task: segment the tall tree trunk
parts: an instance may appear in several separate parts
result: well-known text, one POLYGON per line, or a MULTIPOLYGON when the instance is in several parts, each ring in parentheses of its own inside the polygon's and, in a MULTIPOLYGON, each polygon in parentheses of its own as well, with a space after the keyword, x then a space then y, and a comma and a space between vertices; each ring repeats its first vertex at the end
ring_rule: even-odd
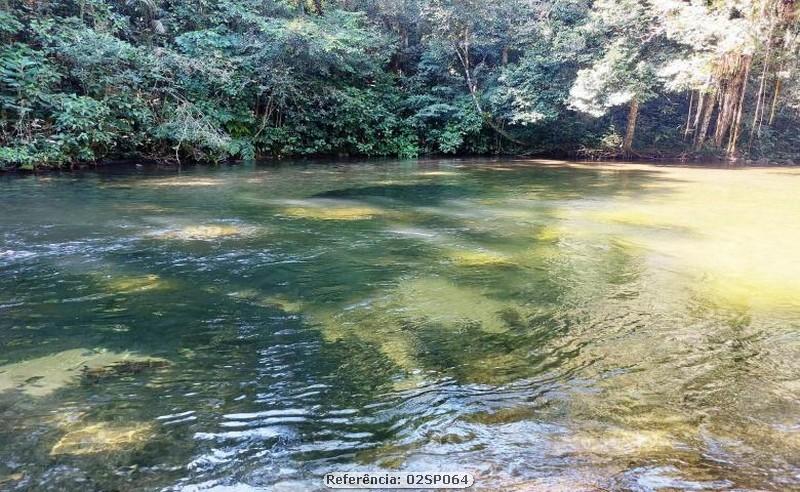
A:
POLYGON ((727 151, 728 156, 732 158, 736 156, 736 147, 741 129, 741 123, 744 103, 746 92, 749 73, 752 61, 752 58, 748 58, 746 62, 745 71, 743 77, 743 79, 736 117, 731 133, 727 151))
POLYGON ((639 103, 638 99, 635 95, 631 100, 627 121, 626 132, 623 143, 622 149, 624 154, 627 155, 631 154, 633 141, 635 135, 635 131, 639 110, 639 103))
POLYGON ((705 143, 713 113, 717 102, 716 93, 712 92, 705 95, 705 102, 702 119, 695 138, 695 143, 694 147, 695 151, 699 151, 705 143))
POLYGON ((507 132, 490 117, 483 112, 478 93, 477 82, 472 78, 470 55, 470 32, 469 27, 464 27, 463 35, 462 47, 456 46, 456 53, 464 70, 465 80, 471 97, 476 110, 478 114, 484 117, 484 121, 495 131, 500 135, 512 142, 524 147, 528 144, 515 138, 507 132))
POLYGON ((694 92, 690 91, 689 107, 687 113, 687 117, 685 129, 684 134, 684 140, 687 139, 690 132, 691 126, 691 119, 693 106, 694 96, 694 92))
POLYGON ((756 103, 748 144, 748 151, 751 147, 757 129, 759 137, 763 121, 766 103, 766 96, 765 92, 767 75, 769 68, 771 49, 771 41, 774 24, 770 22, 770 28, 767 40, 767 48, 764 60, 764 64, 760 80, 757 94, 756 103))
POLYGON ((470 95, 476 109, 479 114, 483 113, 477 92, 477 83, 473 80, 471 70, 470 51, 470 34, 469 27, 464 27, 462 46, 461 50, 456 44, 456 53, 464 69, 465 78, 470 95))
POLYGON ((501 53, 501 64, 504 66, 508 64, 509 58, 509 53, 508 46, 503 46, 501 53))
POLYGON ((768 121, 768 125, 772 126, 776 113, 777 103, 779 98, 782 82, 782 80, 779 75, 776 79, 774 94, 773 99, 771 106, 770 116, 768 121))
POLYGON ((706 92, 699 90, 698 102, 697 104, 693 126, 695 130, 695 135, 698 128, 700 124, 706 98, 706 92))
POLYGON ((728 78, 720 84, 719 110, 715 129, 714 140, 715 144, 718 148, 722 148, 725 143, 730 143, 731 134, 735 129, 733 128, 741 100, 742 100, 741 93, 742 88, 745 84, 748 75, 752 57, 743 55, 738 57, 728 65, 728 78))
POLYGON ((720 87, 719 98, 719 107, 714 132, 714 143, 716 147, 721 147, 731 125, 733 116, 732 103, 732 94, 731 83, 725 83, 720 87))

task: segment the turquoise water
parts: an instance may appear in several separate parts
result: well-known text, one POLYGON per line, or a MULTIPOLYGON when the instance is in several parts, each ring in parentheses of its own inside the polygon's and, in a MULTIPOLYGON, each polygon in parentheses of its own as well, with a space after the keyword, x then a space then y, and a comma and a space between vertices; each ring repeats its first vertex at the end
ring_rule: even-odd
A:
POLYGON ((800 169, 707 169, 626 164, 571 164, 554 161, 443 161, 261 165, 175 170, 121 167, 94 172, 0 177, 0 490, 188 490, 219 486, 272 490, 317 490, 328 470, 471 471, 480 490, 783 490, 800 488, 800 210, 800 169))

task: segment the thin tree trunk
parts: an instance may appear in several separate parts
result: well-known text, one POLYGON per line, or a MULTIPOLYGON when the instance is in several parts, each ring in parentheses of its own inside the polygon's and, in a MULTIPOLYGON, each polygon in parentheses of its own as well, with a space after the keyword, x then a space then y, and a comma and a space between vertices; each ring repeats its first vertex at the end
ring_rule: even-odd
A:
POLYGON ((473 81, 471 71, 470 53, 469 52, 470 45, 469 36, 470 34, 468 26, 463 30, 463 53, 460 51, 458 46, 456 46, 456 53, 464 69, 465 78, 470 95, 479 114, 483 113, 477 94, 477 84, 473 81))
POLYGON ((731 125, 733 113, 731 108, 732 94, 731 82, 728 82, 721 88, 719 98, 719 106, 714 133, 714 143, 716 147, 721 147, 726 135, 731 125))
POLYGON ((743 77, 742 87, 738 103, 738 107, 733 129, 732 129, 729 143, 727 151, 728 157, 734 157, 736 153, 736 147, 740 132, 743 109, 747 86, 750 68, 752 62, 752 58, 748 58, 746 62, 745 71, 743 77))
POLYGON ((693 109, 694 92, 690 91, 689 107, 687 113, 687 118, 686 125, 684 133, 684 140, 687 139, 690 132, 691 125, 692 107, 693 109))
POLYGON ((494 121, 490 118, 486 118, 485 120, 490 127, 499 135, 505 138, 511 142, 524 147, 529 148, 529 144, 520 140, 515 138, 494 121))
POLYGON ((701 122, 695 140, 695 152, 701 149, 705 143, 708 132, 708 130, 717 100, 716 94, 712 92, 705 96, 706 101, 701 122))
POLYGON ((779 98, 782 82, 782 80, 779 75, 776 79, 776 81, 773 99, 771 107, 770 116, 768 121, 768 125, 772 125, 774 121, 776 113, 777 103, 779 98))
POLYGON ((469 41, 470 32, 467 26, 463 32, 463 53, 456 45, 456 53, 464 70, 465 78, 468 89, 474 105, 478 114, 484 117, 484 121, 497 133, 510 141, 524 147, 526 143, 516 139, 494 122, 490 117, 485 116, 478 96, 477 83, 472 79, 470 56, 469 50, 470 46, 470 39, 469 41))
POLYGON ((623 143, 622 149, 625 155, 629 155, 632 151, 632 147, 639 110, 639 103, 638 99, 635 95, 631 100, 627 121, 626 132, 623 143))
POLYGON ((722 148, 725 142, 730 143, 731 134, 733 131, 733 125, 735 121, 741 98, 741 90, 746 81, 752 58, 751 56, 740 56, 734 61, 735 65, 730 72, 733 75, 721 85, 719 109, 715 130, 715 144, 718 148, 722 148))
POLYGON ((693 126, 696 131, 699 126, 701 121, 701 117, 703 112, 705 99, 706 99, 706 94, 703 90, 698 91, 699 95, 696 110, 694 122, 693 126))
POLYGON ((765 105, 765 95, 766 79, 769 67, 771 51, 771 41, 774 23, 771 23, 769 33, 767 39, 767 49, 765 54, 764 63, 759 85, 756 102, 756 107, 754 113, 748 144, 748 150, 751 148, 757 128, 759 137, 763 121, 765 105))

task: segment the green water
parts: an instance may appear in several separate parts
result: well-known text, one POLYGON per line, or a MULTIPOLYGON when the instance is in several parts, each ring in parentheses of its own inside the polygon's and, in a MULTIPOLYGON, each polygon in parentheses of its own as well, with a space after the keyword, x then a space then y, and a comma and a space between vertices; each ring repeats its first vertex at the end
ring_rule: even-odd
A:
POLYGON ((178 171, 131 167, 55 176, 0 176, 0 490, 181 490, 230 485, 237 490, 317 490, 325 472, 355 470, 470 471, 481 490, 800 490, 800 169, 700 169, 617 164, 582 165, 522 160, 243 166, 178 171))

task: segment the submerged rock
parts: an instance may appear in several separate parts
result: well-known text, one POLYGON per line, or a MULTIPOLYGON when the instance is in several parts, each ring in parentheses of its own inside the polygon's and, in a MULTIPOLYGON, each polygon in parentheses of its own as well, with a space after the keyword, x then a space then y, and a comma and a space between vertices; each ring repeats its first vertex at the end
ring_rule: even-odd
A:
POLYGON ((537 408, 529 406, 517 406, 519 407, 503 408, 491 412, 485 411, 466 415, 463 419, 468 422, 477 423, 487 425, 493 425, 504 424, 521 421, 534 419, 537 413, 537 408))
POLYGON ((507 328, 500 314, 514 305, 487 296, 481 291, 437 277, 424 277, 403 281, 392 294, 392 298, 396 303, 392 310, 406 319, 424 319, 428 323, 441 323, 457 331, 465 323, 479 323, 481 331, 492 333, 506 332, 507 328))
POLYGON ((138 276, 109 276, 102 279, 103 286, 105 290, 118 294, 126 294, 136 292, 167 288, 170 286, 169 283, 160 278, 159 275, 149 274, 138 276))
POLYGON ((552 225, 541 226, 536 234, 535 239, 542 242, 557 242, 565 236, 567 231, 564 230, 564 228, 552 225))
POLYGON ((344 221, 365 220, 371 219, 382 213, 378 208, 363 206, 345 206, 343 207, 292 207, 284 209, 282 214, 290 217, 317 220, 340 220, 344 221))
POLYGON ((180 177, 157 179, 143 180, 137 183, 138 186, 143 187, 203 187, 218 186, 224 183, 223 180, 216 178, 192 178, 178 176, 180 177))
POLYGON ((257 304, 266 307, 272 307, 280 309, 289 314, 298 314, 303 311, 304 305, 302 301, 298 300, 291 300, 283 296, 268 296, 258 299, 257 304))
POLYGON ((147 442, 154 434, 154 425, 149 423, 141 423, 122 425, 115 425, 107 423, 96 423, 70 431, 61 438, 52 448, 50 452, 51 455, 82 455, 123 451, 138 447, 147 442))
POLYGON ((161 359, 147 359, 143 360, 130 360, 117 362, 107 366, 91 368, 85 365, 82 371, 82 377, 85 382, 92 383, 96 383, 102 380, 115 377, 138 374, 148 370, 152 370, 165 368, 170 365, 168 361, 161 359))
POLYGON ((502 254, 482 250, 464 251, 453 251, 448 254, 449 259, 457 266, 472 267, 513 266, 514 262, 508 257, 502 254))
POLYGON ((4 476, 0 476, 0 486, 5 485, 9 485, 14 482, 18 482, 24 479, 25 475, 22 473, 17 472, 4 476))
POLYGON ((232 292, 227 295, 232 298, 255 305, 268 308, 279 309, 288 314, 296 314, 301 313, 303 309, 303 304, 301 300, 294 301, 280 295, 268 296, 262 295, 259 291, 252 289, 246 289, 244 290, 232 292))
MULTIPOLYGON (((372 345, 385 357, 405 373, 407 377, 394 382, 395 389, 399 390, 417 387, 425 378, 414 376, 427 365, 422 360, 431 349, 429 345, 431 333, 438 340, 443 332, 455 337, 463 336, 467 329, 488 334, 503 334, 509 330, 508 313, 510 309, 519 310, 518 317, 525 318, 527 314, 523 307, 511 302, 495 299, 478 290, 437 277, 403 279, 397 286, 378 297, 354 300, 349 306, 334 307, 317 305, 312 302, 303 306, 303 314, 311 324, 319 328, 325 340, 329 342, 347 341, 351 343, 356 341, 372 345)), ((509 363, 505 357, 494 359, 484 357, 476 360, 489 361, 491 370, 489 379, 500 376, 509 363)), ((486 367, 466 368, 469 374, 488 371, 486 367)), ((519 362, 515 353, 509 356, 516 366, 519 362)), ((481 380, 488 379, 482 375, 481 380)))
POLYGON ((250 227, 244 227, 232 224, 222 224, 220 225, 198 225, 188 226, 177 229, 173 229, 156 233, 152 236, 159 239, 180 240, 209 240, 221 238, 248 235, 253 233, 254 229, 250 227))
POLYGON ((126 204, 121 204, 114 207, 117 210, 123 213, 128 212, 144 213, 159 214, 170 212, 172 210, 167 208, 152 204, 142 203, 124 203, 126 204))
POLYGON ((571 475, 545 477, 521 482, 510 482, 504 485, 500 488, 509 492, 598 492, 608 490, 608 488, 601 485, 602 481, 595 479, 590 475, 582 477, 576 473, 576 477, 571 475))
POLYGON ((120 364, 124 367, 132 367, 124 365, 134 363, 153 364, 168 363, 164 360, 151 358, 128 352, 116 352, 105 350, 77 348, 45 356, 0 366, 0 391, 15 390, 21 391, 29 396, 40 397, 46 396, 62 388, 79 382, 82 375, 89 371, 94 371, 120 364))
POLYGON ((580 431, 564 437, 554 444, 555 448, 571 454, 582 456, 595 455, 604 457, 615 456, 633 456, 648 455, 674 449, 677 443, 671 434, 666 431, 616 428, 602 431, 580 431))

